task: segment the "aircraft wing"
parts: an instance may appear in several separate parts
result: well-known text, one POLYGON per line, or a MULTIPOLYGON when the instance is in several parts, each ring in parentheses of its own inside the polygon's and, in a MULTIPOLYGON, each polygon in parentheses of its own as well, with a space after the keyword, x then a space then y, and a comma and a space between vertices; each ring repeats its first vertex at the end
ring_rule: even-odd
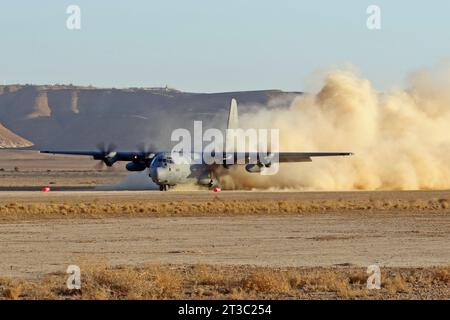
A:
MULTIPOLYGON (((112 163, 118 161, 151 160, 155 155, 155 153, 151 153, 138 151, 133 152, 127 151, 113 151, 109 152, 99 151, 51 151, 45 150, 40 152, 42 153, 68 155, 90 156, 97 160, 108 160, 112 163)), ((263 162, 270 161, 278 156, 278 162, 282 163, 285 162, 310 162, 312 157, 348 156, 354 155, 350 152, 281 152, 277 154, 269 154, 263 162)), ((247 152, 245 153, 236 152, 232 153, 224 153, 223 161, 225 162, 233 157, 235 161, 231 164, 239 164, 238 159, 245 159, 245 163, 249 163, 256 154, 247 152)), ((258 159, 259 155, 257 155, 258 159)))
MULTIPOLYGON (((311 162, 313 157, 320 157, 343 156, 350 156, 354 154, 350 152, 280 152, 278 153, 269 153, 265 159, 261 159, 261 162, 269 162, 273 159, 276 159, 276 156, 278 156, 278 162, 282 163, 291 162, 311 162)), ((224 162, 225 162, 234 158, 234 163, 240 164, 239 163, 238 159, 245 159, 245 164, 254 161, 255 156, 260 160, 260 155, 256 153, 247 153, 236 152, 232 153, 224 153, 224 162)))
POLYGON ((305 162, 312 161, 311 158, 314 157, 320 157, 343 156, 350 156, 354 154, 350 152, 281 152, 279 153, 278 154, 279 158, 279 162, 305 162))
POLYGON ((137 151, 133 152, 127 151, 113 151, 109 152, 99 151, 58 151, 44 150, 39 153, 55 154, 68 155, 91 156, 96 160, 102 160, 106 158, 114 158, 114 161, 129 161, 151 159, 155 155, 152 153, 137 151))

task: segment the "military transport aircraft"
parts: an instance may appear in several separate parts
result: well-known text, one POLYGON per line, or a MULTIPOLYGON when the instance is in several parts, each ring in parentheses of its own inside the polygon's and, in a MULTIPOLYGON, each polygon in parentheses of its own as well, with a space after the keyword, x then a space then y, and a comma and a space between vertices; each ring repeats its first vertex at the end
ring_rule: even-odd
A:
MULTIPOLYGON (((310 162, 312 157, 343 156, 351 156, 352 152, 276 152, 256 153, 232 151, 228 150, 224 152, 213 153, 214 161, 205 161, 201 151, 196 157, 202 160, 191 162, 192 155, 188 156, 174 157, 174 151, 169 152, 165 151, 149 150, 144 150, 132 152, 126 151, 117 151, 111 146, 107 147, 103 146, 97 151, 74 151, 42 150, 41 153, 87 156, 92 156, 94 160, 99 160, 109 167, 113 166, 116 161, 127 161, 126 168, 129 171, 143 171, 148 169, 149 175, 153 182, 159 185, 161 191, 166 191, 171 187, 177 184, 188 183, 194 183, 211 188, 219 185, 219 181, 217 177, 217 168, 221 166, 228 168, 232 165, 245 165, 246 172, 253 173, 259 173, 266 169, 271 167, 275 161, 280 163, 289 162, 310 162)), ((229 112, 227 130, 238 128, 238 120, 237 103, 235 99, 232 100, 229 112)))

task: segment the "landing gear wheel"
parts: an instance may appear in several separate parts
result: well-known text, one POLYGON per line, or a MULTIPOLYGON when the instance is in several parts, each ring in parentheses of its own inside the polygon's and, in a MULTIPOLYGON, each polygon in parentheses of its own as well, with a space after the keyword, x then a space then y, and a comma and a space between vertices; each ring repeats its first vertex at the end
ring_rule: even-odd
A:
POLYGON ((163 184, 165 185, 160 185, 159 187, 161 192, 162 191, 168 191, 169 187, 169 185, 163 184))
POLYGON ((220 187, 218 183, 216 182, 218 181, 215 181, 211 180, 211 181, 208 185, 208 186, 210 190, 213 190, 217 188, 221 189, 220 188, 220 187))

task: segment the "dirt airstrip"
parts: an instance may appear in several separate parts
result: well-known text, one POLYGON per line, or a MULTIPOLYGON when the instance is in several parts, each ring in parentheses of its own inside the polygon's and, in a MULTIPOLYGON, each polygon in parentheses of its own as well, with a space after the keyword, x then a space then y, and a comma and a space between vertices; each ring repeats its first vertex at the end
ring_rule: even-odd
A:
POLYGON ((291 191, 225 191, 218 193, 207 191, 94 191, 99 184, 115 185, 127 175, 123 170, 99 172, 90 168, 91 162, 45 159, 35 153, 25 157, 20 153, 14 153, 1 165, 5 168, 0 174, 0 298, 93 298, 97 299, 138 298, 387 298, 450 298, 450 191, 305 192, 291 191), (74 295, 65 289, 66 270, 69 264, 80 264, 84 278, 84 292, 74 295), (378 264, 382 272, 382 290, 377 292, 365 290, 366 269, 369 264, 378 264), (42 186, 51 186, 53 191, 46 193, 39 191, 42 186), (14 162, 19 168, 10 167, 14 162))

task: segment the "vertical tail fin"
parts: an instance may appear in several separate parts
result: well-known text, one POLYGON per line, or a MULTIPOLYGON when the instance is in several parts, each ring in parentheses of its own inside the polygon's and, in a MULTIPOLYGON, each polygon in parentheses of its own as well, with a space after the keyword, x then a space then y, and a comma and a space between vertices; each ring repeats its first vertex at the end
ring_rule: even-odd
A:
POLYGON ((230 106, 226 132, 225 151, 228 152, 235 152, 236 150, 235 141, 235 135, 232 131, 239 128, 238 117, 237 101, 233 98, 231 101, 231 105, 230 106))
POLYGON ((227 129, 239 129, 238 116, 237 101, 233 98, 231 101, 231 103, 229 111, 228 121, 227 125, 227 129))

